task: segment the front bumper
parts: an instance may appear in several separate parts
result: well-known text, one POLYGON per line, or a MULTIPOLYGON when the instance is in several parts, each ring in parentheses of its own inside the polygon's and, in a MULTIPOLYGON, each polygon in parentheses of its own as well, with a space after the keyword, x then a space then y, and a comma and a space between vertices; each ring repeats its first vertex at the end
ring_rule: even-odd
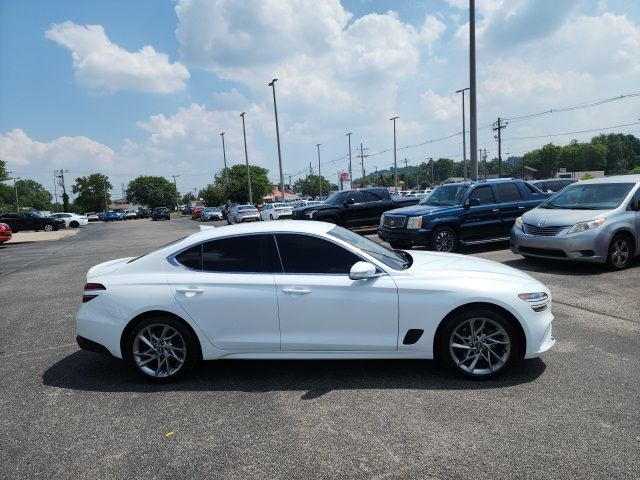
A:
POLYGON ((511 231, 510 242, 510 248, 513 253, 532 257, 561 260, 570 260, 594 263, 602 263, 606 262, 610 240, 610 234, 601 228, 597 228, 583 232, 571 234, 560 233, 554 236, 548 236, 528 235, 514 226, 511 231))
POLYGON ((379 225, 378 230, 378 237, 382 240, 387 242, 396 241, 411 241, 412 245, 419 246, 429 246, 432 235, 432 229, 393 229, 379 225))

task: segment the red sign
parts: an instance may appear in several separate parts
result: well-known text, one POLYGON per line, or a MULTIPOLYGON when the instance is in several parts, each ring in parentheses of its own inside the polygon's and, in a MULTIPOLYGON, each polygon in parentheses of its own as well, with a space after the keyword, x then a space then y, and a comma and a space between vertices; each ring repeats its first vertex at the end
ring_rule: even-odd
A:
POLYGON ((341 172, 340 175, 340 180, 343 181, 349 181, 350 177, 348 172, 341 172))

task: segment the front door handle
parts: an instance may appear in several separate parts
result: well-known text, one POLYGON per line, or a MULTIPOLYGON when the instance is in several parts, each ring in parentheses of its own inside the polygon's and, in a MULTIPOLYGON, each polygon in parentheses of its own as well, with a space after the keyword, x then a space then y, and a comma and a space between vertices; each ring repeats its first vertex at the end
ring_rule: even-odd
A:
POLYGON ((288 288, 287 288, 283 288, 281 292, 288 294, 300 294, 302 295, 311 293, 311 290, 309 289, 288 288))
POLYGON ((194 294, 199 293, 204 293, 204 289, 202 288, 177 288, 176 291, 180 293, 190 293, 194 294))
POLYGON ((518 208, 521 210, 525 209, 527 207, 523 206, 519 206, 518 208))
POLYGON ((499 209, 497 208, 493 209, 492 208, 492 212, 499 212, 499 209))

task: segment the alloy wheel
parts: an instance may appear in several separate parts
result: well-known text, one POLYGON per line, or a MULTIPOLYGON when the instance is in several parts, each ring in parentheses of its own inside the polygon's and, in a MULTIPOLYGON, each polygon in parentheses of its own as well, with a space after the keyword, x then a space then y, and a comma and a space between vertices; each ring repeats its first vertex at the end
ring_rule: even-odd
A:
POLYGON ((44 229, 44 231, 49 232, 54 231, 54 229, 53 225, 49 224, 45 224, 44 229))
POLYGON ((612 244, 610 256, 612 265, 617 268, 622 268, 628 263, 630 256, 630 247, 628 241, 623 237, 617 237, 612 244))
POLYGON ((145 327, 137 333, 133 345, 132 353, 136 366, 145 374, 151 377, 164 378, 174 375, 183 367, 186 359, 186 342, 182 335, 173 327, 163 324, 153 324, 145 327))
POLYGON ((511 344, 510 337, 502 326, 495 321, 487 318, 470 318, 458 325, 451 334, 449 341, 449 350, 454 363, 463 371, 474 376, 484 376, 498 371, 508 362, 511 351, 511 344))
POLYGON ((436 233, 435 237, 434 246, 436 251, 443 252, 453 252, 455 245, 455 238, 451 231, 447 229, 442 229, 436 233))

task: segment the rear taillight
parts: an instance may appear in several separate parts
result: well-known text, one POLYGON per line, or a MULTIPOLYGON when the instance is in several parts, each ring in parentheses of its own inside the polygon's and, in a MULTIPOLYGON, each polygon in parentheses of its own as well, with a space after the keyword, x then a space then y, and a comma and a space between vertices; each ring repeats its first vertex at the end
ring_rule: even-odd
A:
MULTIPOLYGON (((86 283, 84 287, 85 292, 89 291, 93 291, 106 290, 105 286, 99 283, 86 283)), ((97 294, 93 295, 84 293, 82 299, 83 303, 86 303, 98 296, 97 294)))

